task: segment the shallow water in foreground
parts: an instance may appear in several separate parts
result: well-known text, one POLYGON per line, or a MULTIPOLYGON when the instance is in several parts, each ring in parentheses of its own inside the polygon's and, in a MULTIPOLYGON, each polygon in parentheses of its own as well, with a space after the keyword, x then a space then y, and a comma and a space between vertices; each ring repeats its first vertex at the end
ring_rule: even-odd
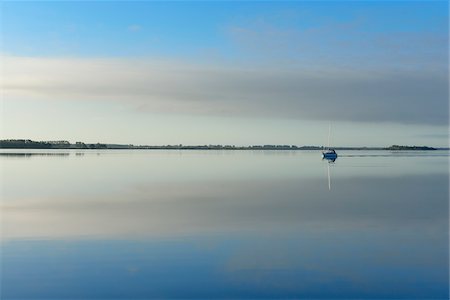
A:
POLYGON ((360 151, 342 151, 334 164, 322 161, 318 152, 296 151, 193 151, 127 150, 79 151, 2 150, 0 154, 1 186, 1 283, 0 298, 80 299, 117 298, 356 298, 448 298, 449 275, 448 168, 449 153, 445 151, 416 152, 360 151))

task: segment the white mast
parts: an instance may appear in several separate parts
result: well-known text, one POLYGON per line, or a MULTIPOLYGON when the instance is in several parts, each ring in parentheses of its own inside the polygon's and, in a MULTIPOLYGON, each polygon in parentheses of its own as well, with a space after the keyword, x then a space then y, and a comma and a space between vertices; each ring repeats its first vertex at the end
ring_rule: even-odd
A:
POLYGON ((327 149, 329 150, 330 148, 330 144, 331 130, 331 122, 329 125, 328 143, 327 149))

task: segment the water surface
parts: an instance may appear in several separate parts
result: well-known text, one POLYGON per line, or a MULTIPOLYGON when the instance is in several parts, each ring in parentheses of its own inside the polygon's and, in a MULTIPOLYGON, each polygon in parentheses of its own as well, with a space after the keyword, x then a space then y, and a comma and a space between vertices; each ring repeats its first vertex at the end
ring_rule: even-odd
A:
POLYGON ((379 298, 389 299, 436 298, 448 299, 448 211, 448 151, 417 152, 359 151, 342 151, 334 164, 322 161, 317 151, 229 151, 97 150, 76 151, 2 150, 0 154, 1 172, 1 298, 79 299, 136 298, 379 298))

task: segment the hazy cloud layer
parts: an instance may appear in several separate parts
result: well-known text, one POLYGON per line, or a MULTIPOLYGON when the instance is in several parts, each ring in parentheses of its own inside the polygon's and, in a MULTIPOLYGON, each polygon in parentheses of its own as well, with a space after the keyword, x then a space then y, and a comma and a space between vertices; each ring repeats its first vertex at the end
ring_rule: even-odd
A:
MULTIPOLYGON (((411 31, 374 32, 367 20, 360 18, 345 22, 335 22, 325 21, 319 25, 300 30, 292 26, 281 26, 262 18, 243 25, 236 25, 228 27, 227 34, 230 39, 243 54, 247 54, 248 59, 257 59, 265 61, 276 61, 281 64, 286 63, 314 66, 318 64, 330 66, 352 67, 357 66, 365 66, 373 68, 399 68, 412 70, 437 69, 443 71, 447 68, 448 54, 448 31, 411 31)), ((447 28, 443 24, 442 28, 447 28)))
POLYGON ((30 99, 52 99, 56 101, 78 100, 83 101, 117 101, 129 104, 132 108, 143 112, 262 117, 305 119, 313 120, 378 121, 389 121, 403 123, 434 124, 446 124, 448 120, 448 77, 446 72, 432 68, 419 71, 415 70, 331 69, 318 66, 308 69, 293 67, 273 67, 228 66, 224 64, 198 64, 179 61, 168 61, 152 59, 39 58, 4 56, 2 78, 5 100, 30 99))

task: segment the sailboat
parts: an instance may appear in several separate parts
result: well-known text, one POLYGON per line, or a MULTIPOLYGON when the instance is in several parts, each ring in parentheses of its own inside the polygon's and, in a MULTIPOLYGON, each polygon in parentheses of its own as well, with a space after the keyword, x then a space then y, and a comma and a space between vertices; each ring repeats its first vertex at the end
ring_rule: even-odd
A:
POLYGON ((330 123, 329 129, 328 142, 327 149, 323 150, 322 153, 322 157, 323 159, 332 160, 332 161, 336 160, 338 155, 337 154, 335 150, 330 148, 330 143, 331 129, 331 125, 330 123))

